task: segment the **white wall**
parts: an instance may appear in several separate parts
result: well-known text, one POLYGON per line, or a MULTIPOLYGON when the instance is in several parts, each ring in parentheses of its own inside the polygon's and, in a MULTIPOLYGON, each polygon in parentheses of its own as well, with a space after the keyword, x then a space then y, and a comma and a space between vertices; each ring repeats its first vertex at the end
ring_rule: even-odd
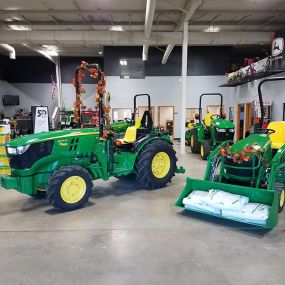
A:
MULTIPOLYGON (((174 106, 175 115, 174 116, 174 124, 175 128, 174 133, 175 139, 180 137, 180 127, 181 106, 180 102, 181 92, 181 79, 177 76, 163 76, 147 77, 144 79, 121 79, 117 76, 108 76, 106 79, 108 92, 109 90, 111 94, 111 107, 116 108, 133 108, 133 95, 140 93, 149 93, 151 96, 152 106, 174 106)), ((203 93, 210 93, 221 92, 224 96, 224 103, 227 113, 230 106, 235 106, 234 98, 230 89, 218 87, 218 86, 226 82, 224 76, 187 76, 187 100, 186 107, 197 107, 199 104, 199 96, 203 93)), ((206 97, 203 103, 208 104, 218 104, 217 97, 206 97)), ((137 105, 146 105, 146 102, 141 101, 137 105)), ((156 116, 155 124, 157 124, 157 113, 156 116)), ((155 108, 155 112, 157 112, 157 108, 155 108)))
POLYGON ((5 81, 0 81, 0 108, 3 113, 4 111, 5 116, 7 117, 11 117, 15 114, 15 110, 19 109, 19 108, 31 110, 31 106, 35 106, 39 105, 34 99, 24 92, 12 84, 9 83, 5 81), (18 106, 3 106, 2 97, 2 95, 18 95, 20 100, 20 105, 18 106))

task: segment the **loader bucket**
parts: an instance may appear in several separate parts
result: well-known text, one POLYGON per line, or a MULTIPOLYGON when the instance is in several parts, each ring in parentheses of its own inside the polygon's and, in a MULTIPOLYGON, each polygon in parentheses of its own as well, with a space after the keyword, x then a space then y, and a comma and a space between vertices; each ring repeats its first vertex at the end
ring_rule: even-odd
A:
MULTIPOLYGON (((277 192, 272 190, 268 190, 235 185, 221 183, 195 179, 187 178, 185 187, 177 201, 175 205, 179 207, 184 207, 182 202, 184 198, 188 196, 191 192, 195 190, 208 191, 211 189, 217 189, 222 190, 229 193, 236 194, 249 197, 249 203, 258 203, 267 205, 271 207, 269 211, 269 215, 267 220, 265 224, 261 224, 252 222, 245 219, 229 218, 232 220, 241 222, 265 228, 270 229, 274 228, 278 222, 278 199, 277 192)), ((193 210, 196 212, 202 213, 226 219, 230 219, 218 214, 217 214, 204 210, 193 210)))

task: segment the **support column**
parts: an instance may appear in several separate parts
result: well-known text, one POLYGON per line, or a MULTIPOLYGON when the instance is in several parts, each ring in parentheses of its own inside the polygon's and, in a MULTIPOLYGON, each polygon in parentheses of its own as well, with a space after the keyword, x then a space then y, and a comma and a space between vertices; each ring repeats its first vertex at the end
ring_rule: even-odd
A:
POLYGON ((62 108, 62 92, 61 94, 62 89, 61 78, 60 61, 60 57, 57 57, 55 63, 56 73, 57 89, 58 103, 58 107, 61 108, 62 108))
POLYGON ((181 104, 181 150, 181 154, 185 154, 185 130, 186 110, 186 105, 187 85, 187 67, 188 47, 188 21, 183 23, 183 33, 182 54, 182 69, 181 74, 182 72, 182 83, 181 104))

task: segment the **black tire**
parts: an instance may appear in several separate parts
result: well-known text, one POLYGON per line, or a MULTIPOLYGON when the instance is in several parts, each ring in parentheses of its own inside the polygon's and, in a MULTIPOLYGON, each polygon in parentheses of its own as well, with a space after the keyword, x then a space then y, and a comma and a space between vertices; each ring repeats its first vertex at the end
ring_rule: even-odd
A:
POLYGON ((274 190, 278 192, 278 210, 279 214, 283 209, 285 204, 285 185, 282 183, 276 182, 274 186, 274 190))
POLYGON ((63 167, 53 174, 47 186, 46 191, 46 195, 48 202, 56 208, 65 211, 71 211, 82 207, 88 200, 92 190, 92 179, 88 171, 80 166, 73 165, 71 166, 65 166, 63 167), (77 201, 73 202, 69 202, 64 200, 61 194, 61 186, 66 180, 73 176, 79 177, 84 180, 85 184, 85 192, 83 196, 77 201))
POLYGON ((207 160, 207 159, 210 154, 211 150, 210 145, 208 141, 204 141, 201 145, 200 149, 200 153, 201 157, 203 160, 207 160))
POLYGON ((140 153, 136 161, 135 166, 135 172, 136 180, 146 189, 152 189, 161 188, 165 186, 169 181, 170 183, 172 178, 175 174, 177 157, 176 159, 176 153, 171 144, 165 141, 161 140, 156 140, 146 145, 140 153), (161 152, 166 154, 170 160, 168 172, 162 177, 157 177, 155 173, 153 173, 152 166, 153 160, 156 155, 161 152))
POLYGON ((199 141, 198 140, 198 134, 197 129, 193 129, 190 136, 190 145, 192 153, 197 154, 200 152, 200 145, 201 145, 199 141))

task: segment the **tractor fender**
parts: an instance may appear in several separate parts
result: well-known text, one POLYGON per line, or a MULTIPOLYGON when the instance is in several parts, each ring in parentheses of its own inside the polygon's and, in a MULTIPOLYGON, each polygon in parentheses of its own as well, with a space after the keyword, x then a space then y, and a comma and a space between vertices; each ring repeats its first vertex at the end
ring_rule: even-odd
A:
POLYGON ((283 145, 277 152, 274 156, 272 160, 270 174, 268 186, 268 189, 273 189, 273 186, 276 180, 276 179, 282 181, 282 183, 285 183, 285 177, 284 173, 285 169, 285 165, 284 161, 285 155, 285 145, 283 145))
POLYGON ((196 124, 195 127, 194 126, 191 130, 192 133, 195 130, 197 130, 198 140, 200 142, 204 141, 205 137, 204 130, 204 126, 201 124, 196 124))
POLYGON ((155 140, 161 140, 165 141, 170 144, 173 145, 169 138, 158 136, 147 136, 138 140, 134 145, 134 149, 137 154, 138 155, 144 146, 155 140))

